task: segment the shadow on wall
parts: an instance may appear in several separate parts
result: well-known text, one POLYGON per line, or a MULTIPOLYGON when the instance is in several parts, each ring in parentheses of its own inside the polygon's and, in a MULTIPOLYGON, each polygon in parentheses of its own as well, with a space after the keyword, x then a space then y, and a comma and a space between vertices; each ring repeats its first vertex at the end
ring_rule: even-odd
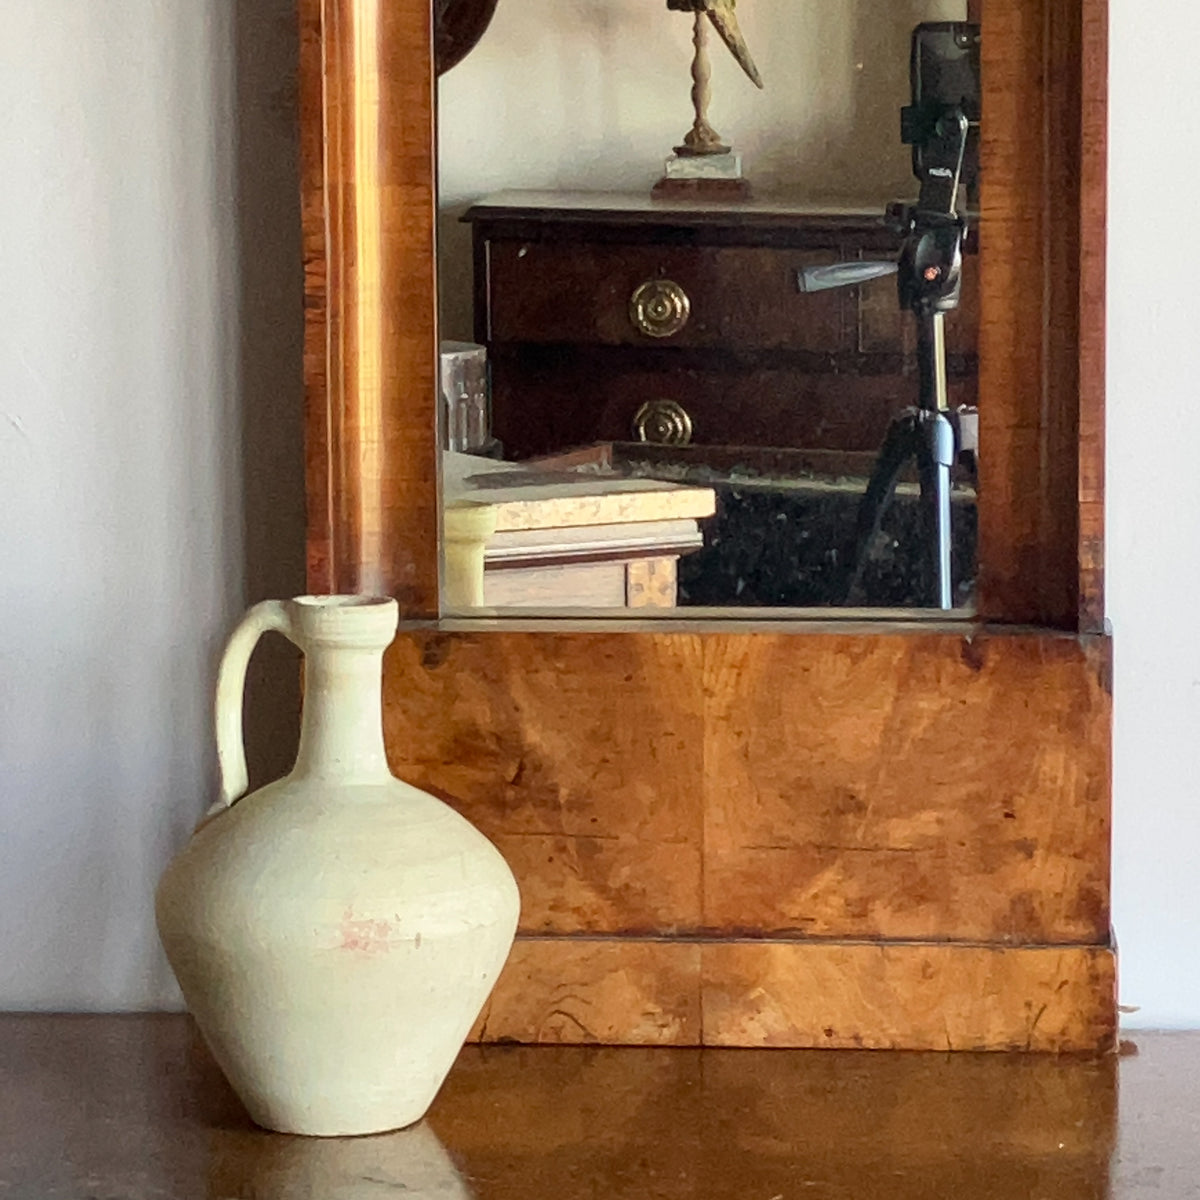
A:
POLYGON ((881 21, 870 11, 860 11, 856 17, 852 53, 856 62, 879 64, 870 88, 857 88, 853 98, 855 108, 853 126, 858 131, 853 149, 861 164, 890 159, 901 165, 900 175, 891 177, 892 191, 878 198, 888 200, 916 197, 919 185, 911 173, 911 151, 901 140, 901 109, 911 102, 910 51, 913 31, 921 23, 932 20, 965 20, 968 15, 967 4, 958 0, 931 5, 927 0, 894 0, 889 6, 888 21, 881 21))
MULTIPOLYGON (((235 0, 237 158, 236 197, 240 268, 240 369, 243 409, 242 445, 246 603, 301 594, 305 589, 305 513, 303 423, 303 278, 298 150, 298 21, 295 0, 235 0)), ((300 703, 299 653, 281 637, 267 637, 252 662, 247 688, 246 741, 253 788, 289 771, 295 755, 300 703)))
POLYGON ((461 220, 471 205, 466 203, 440 208, 438 216, 439 315, 441 339, 475 341, 473 305, 474 271, 471 227, 461 220))

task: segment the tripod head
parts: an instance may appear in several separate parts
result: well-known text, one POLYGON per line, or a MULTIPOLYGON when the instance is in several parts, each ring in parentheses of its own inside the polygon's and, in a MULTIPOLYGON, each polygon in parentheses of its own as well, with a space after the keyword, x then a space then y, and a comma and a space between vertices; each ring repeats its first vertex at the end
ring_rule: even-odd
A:
POLYGON ((926 171, 917 203, 896 202, 887 207, 886 222, 904 238, 898 262, 877 261, 851 262, 800 269, 797 275, 798 290, 805 293, 858 285, 885 276, 897 273, 900 306, 919 315, 950 312, 958 306, 961 294, 963 246, 968 230, 967 220, 958 210, 970 124, 964 111, 957 106, 944 112, 934 126, 934 134, 923 149, 926 171))
POLYGON ((959 199, 970 125, 966 113, 958 105, 945 109, 934 123, 931 135, 921 148, 924 168, 920 197, 915 205, 899 203, 889 206, 887 220, 904 237, 898 268, 900 306, 919 315, 952 311, 958 306, 961 294, 963 245, 968 229, 966 218, 959 214, 959 199))

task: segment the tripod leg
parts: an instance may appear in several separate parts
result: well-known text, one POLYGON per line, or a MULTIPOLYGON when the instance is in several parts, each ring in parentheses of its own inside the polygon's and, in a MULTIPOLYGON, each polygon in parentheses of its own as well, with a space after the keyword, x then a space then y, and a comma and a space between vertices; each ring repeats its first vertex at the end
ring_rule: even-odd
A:
POLYGON ((923 446, 919 414, 912 410, 894 419, 889 428, 869 482, 858 509, 854 563, 845 602, 848 607, 863 603, 862 584, 871 546, 881 527, 883 519, 893 498, 901 471, 909 459, 920 459, 923 446))
POLYGON ((951 557, 953 537, 951 510, 951 471, 955 455, 955 438, 952 424, 943 412, 921 412, 919 420, 920 428, 918 461, 920 466, 921 494, 930 559, 930 580, 934 604, 943 611, 953 608, 953 587, 951 557))

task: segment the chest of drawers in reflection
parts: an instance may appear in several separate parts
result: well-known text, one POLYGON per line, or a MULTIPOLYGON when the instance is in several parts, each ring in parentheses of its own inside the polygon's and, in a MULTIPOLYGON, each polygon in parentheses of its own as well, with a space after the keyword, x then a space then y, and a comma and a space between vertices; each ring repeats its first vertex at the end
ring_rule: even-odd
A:
MULTIPOLYGON (((896 257, 901 240, 877 211, 815 210, 755 202, 706 205, 609 194, 509 192, 489 197, 467 212, 474 239, 475 337, 489 347, 494 427, 508 458, 535 457, 602 441, 870 453, 877 451, 894 414, 917 400, 916 322, 899 308, 894 277, 852 288, 804 294, 796 279, 803 267, 896 257)), ((946 322, 951 406, 976 403, 978 296, 974 256, 968 252, 961 307, 946 322)))

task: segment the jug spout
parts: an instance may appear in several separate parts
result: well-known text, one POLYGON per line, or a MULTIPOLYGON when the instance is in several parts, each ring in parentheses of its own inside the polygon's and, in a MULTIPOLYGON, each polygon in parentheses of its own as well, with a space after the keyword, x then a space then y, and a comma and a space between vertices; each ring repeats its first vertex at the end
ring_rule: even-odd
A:
POLYGON ((386 782, 392 778, 387 763, 382 724, 382 655, 395 636, 398 619, 397 602, 386 598, 334 596, 309 597, 290 602, 295 639, 305 654, 304 701, 299 750, 293 776, 334 777, 345 783, 386 782))

